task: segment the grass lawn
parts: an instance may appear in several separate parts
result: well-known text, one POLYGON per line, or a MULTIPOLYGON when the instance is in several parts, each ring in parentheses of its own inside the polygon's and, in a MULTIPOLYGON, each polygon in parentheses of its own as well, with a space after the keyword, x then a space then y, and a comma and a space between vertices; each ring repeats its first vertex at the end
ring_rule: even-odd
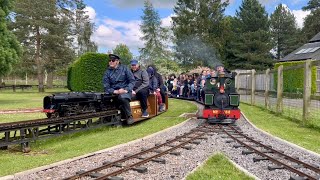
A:
POLYGON ((150 120, 141 122, 129 127, 113 128, 115 127, 105 127, 93 130, 86 131, 50 139, 46 140, 42 140, 31 144, 32 153, 25 154, 13 149, 10 150, 0 151, 0 176, 3 176, 44 165, 70 158, 93 152, 120 144, 128 142, 162 130, 182 122, 186 119, 178 116, 183 113, 188 112, 194 112, 198 109, 195 105, 189 102, 172 99, 170 99, 169 102, 170 109, 165 113, 150 120))
POLYGON ((4 90, 0 91, 0 110, 14 109, 29 108, 42 108, 43 99, 44 97, 53 93, 62 92, 66 92, 70 91, 68 89, 60 88, 57 88, 53 89, 46 89, 46 93, 40 93, 36 92, 39 90, 35 89, 25 90, 24 91, 18 90, 14 92, 8 90, 4 90))
POLYGON ((320 154, 320 143, 319 139, 320 135, 320 130, 317 128, 303 127, 300 123, 295 120, 291 120, 282 116, 278 116, 266 110, 261 110, 263 109, 257 107, 242 103, 240 106, 241 110, 246 116, 249 120, 259 128, 269 133, 293 143, 320 154))
POLYGON ((243 172, 236 168, 224 155, 220 154, 216 154, 209 158, 204 165, 191 174, 187 176, 186 180, 215 180, 213 179, 222 180, 253 180, 254 178, 248 176, 243 172))

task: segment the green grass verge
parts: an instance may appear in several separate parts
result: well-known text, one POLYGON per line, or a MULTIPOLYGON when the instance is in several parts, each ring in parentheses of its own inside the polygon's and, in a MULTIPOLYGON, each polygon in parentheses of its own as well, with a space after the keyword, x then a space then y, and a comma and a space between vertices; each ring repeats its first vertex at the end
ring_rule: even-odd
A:
POLYGON ((253 180, 254 178, 248 176, 243 172, 236 168, 224 155, 220 154, 216 154, 211 157, 206 161, 204 165, 191 174, 187 176, 186 180, 215 180, 213 179, 222 180, 253 180))
POLYGON ((291 120, 282 116, 277 116, 277 115, 266 110, 261 109, 261 108, 242 103, 240 106, 241 111, 245 114, 248 119, 259 128, 269 133, 286 140, 293 143, 320 154, 320 143, 319 139, 320 135, 320 130, 316 128, 310 128, 302 126, 301 123, 294 120, 291 120))
POLYGON ((33 89, 22 91, 17 90, 17 92, 7 91, 8 90, 2 91, 0 91, 0 110, 12 109, 31 108, 42 108, 43 100, 44 97, 53 93, 60 92, 66 92, 70 91, 68 89, 60 88, 57 88, 53 89, 46 89, 46 93, 41 93, 37 92, 37 89, 33 89))
POLYGON ((113 128, 115 127, 105 127, 89 131, 76 133, 46 140, 42 140, 31 144, 32 153, 24 154, 18 151, 18 146, 16 150, 12 150, 0 151, 0 176, 4 176, 10 174, 37 167, 70 158, 93 152, 120 144, 128 142, 162 130, 180 123, 184 121, 186 118, 176 117, 185 112, 194 112, 198 109, 194 104, 187 102, 173 99, 169 99, 169 110, 161 115, 149 120, 141 122, 129 127, 113 128))

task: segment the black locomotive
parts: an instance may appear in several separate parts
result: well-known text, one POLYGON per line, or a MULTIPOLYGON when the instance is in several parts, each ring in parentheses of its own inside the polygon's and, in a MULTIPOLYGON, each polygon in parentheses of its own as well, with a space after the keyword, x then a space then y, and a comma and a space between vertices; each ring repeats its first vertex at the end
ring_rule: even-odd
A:
POLYGON ((116 105, 117 96, 103 93, 79 92, 70 92, 68 93, 59 93, 44 97, 43 102, 43 112, 45 112, 48 118, 69 116, 82 114, 85 113, 89 113, 98 112, 106 110, 113 110, 117 108, 116 105))

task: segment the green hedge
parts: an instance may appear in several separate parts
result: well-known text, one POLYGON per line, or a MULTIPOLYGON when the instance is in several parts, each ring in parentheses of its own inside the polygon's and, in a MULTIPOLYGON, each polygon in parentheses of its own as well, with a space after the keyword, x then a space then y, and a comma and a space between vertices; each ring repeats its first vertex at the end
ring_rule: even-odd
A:
MULTIPOLYGON (((304 68, 300 68, 298 69, 288 70, 284 70, 283 73, 283 90, 284 92, 295 93, 303 93, 304 83, 304 68)), ((284 62, 276 63, 274 69, 275 67, 276 71, 274 78, 275 86, 276 89, 277 85, 277 78, 278 80, 277 73, 277 68, 281 65, 283 65, 284 69, 286 67, 299 65, 305 63, 305 61, 295 61, 293 62, 284 62)), ((312 94, 316 93, 316 66, 313 66, 312 69, 312 81, 311 92, 312 94)))
POLYGON ((69 69, 68 74, 68 88, 73 91, 89 91, 102 92, 103 90, 102 80, 104 72, 105 72, 108 64, 108 55, 106 54, 94 53, 87 53, 83 55, 72 64, 69 69))

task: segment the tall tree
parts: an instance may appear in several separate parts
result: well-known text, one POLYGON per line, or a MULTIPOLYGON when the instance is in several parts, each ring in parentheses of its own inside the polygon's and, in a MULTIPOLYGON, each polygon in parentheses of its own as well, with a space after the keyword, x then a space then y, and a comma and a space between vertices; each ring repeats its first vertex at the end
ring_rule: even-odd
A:
POLYGON ((12 27, 20 42, 22 42, 27 49, 28 57, 35 61, 39 88, 39 92, 44 92, 44 73, 46 68, 48 73, 52 73, 55 70, 66 66, 67 63, 71 61, 74 53, 71 49, 70 28, 70 18, 72 15, 72 11, 69 7, 70 3, 78 4, 78 3, 83 1, 73 0, 50 0, 46 1, 38 0, 16 0, 15 7, 15 20, 13 23, 12 27))
POLYGON ((295 37, 297 37, 297 30, 296 21, 294 16, 287 7, 282 5, 283 4, 279 4, 276 8, 276 10, 271 14, 270 23, 270 27, 272 40, 274 48, 276 51, 276 56, 277 60, 279 60, 285 56, 293 51, 296 47, 295 45, 297 42, 295 37))
POLYGON ((12 69, 12 67, 19 59, 22 53, 21 48, 16 38, 12 32, 8 29, 7 24, 9 20, 8 16, 12 8, 12 0, 1 0, 0 3, 0 77, 5 75, 9 73, 12 69))
POLYGON ((308 41, 314 36, 318 33, 320 32, 320 23, 319 19, 320 15, 320 0, 309 0, 308 5, 302 8, 305 11, 311 11, 311 13, 306 17, 304 22, 304 26, 302 30, 304 35, 305 35, 305 39, 306 43, 308 41))
POLYGON ((220 62, 221 58, 224 59, 224 48, 227 36, 230 29, 230 24, 223 14, 226 6, 228 5, 228 1, 214 0, 196 0, 192 1, 188 0, 179 0, 174 8, 176 16, 172 18, 173 20, 173 32, 175 36, 175 40, 176 56, 183 65, 187 66, 208 65, 212 66, 220 62))
POLYGON ((74 43, 76 51, 78 57, 87 52, 97 52, 97 45, 90 39, 92 34, 93 34, 94 28, 94 24, 90 22, 89 16, 87 14, 86 16, 85 7, 83 4, 78 4, 75 13, 75 17, 73 21, 75 41, 77 43, 74 43))
POLYGON ((260 70, 265 69, 273 66, 273 62, 271 58, 270 51, 272 47, 270 40, 269 26, 268 15, 264 7, 256 0, 243 0, 239 10, 236 11, 236 17, 232 21, 232 28, 233 32, 231 40, 228 45, 228 55, 226 59, 230 68, 234 69, 238 68, 245 69, 255 69, 260 70))
POLYGON ((167 39, 168 35, 167 36, 167 31, 165 28, 161 27, 161 21, 158 13, 154 8, 150 1, 146 0, 144 3, 144 7, 142 19, 142 24, 140 25, 140 29, 143 33, 143 37, 140 39, 144 41, 144 47, 139 50, 141 57, 145 62, 146 64, 150 64, 154 62, 156 60, 154 59, 165 57, 166 52, 166 48, 164 43, 167 39))
POLYGON ((133 56, 128 47, 124 44, 118 44, 114 50, 113 48, 113 53, 119 55, 119 56, 121 59, 121 63, 126 64, 124 65, 128 65, 130 61, 131 59, 132 61, 133 56))

